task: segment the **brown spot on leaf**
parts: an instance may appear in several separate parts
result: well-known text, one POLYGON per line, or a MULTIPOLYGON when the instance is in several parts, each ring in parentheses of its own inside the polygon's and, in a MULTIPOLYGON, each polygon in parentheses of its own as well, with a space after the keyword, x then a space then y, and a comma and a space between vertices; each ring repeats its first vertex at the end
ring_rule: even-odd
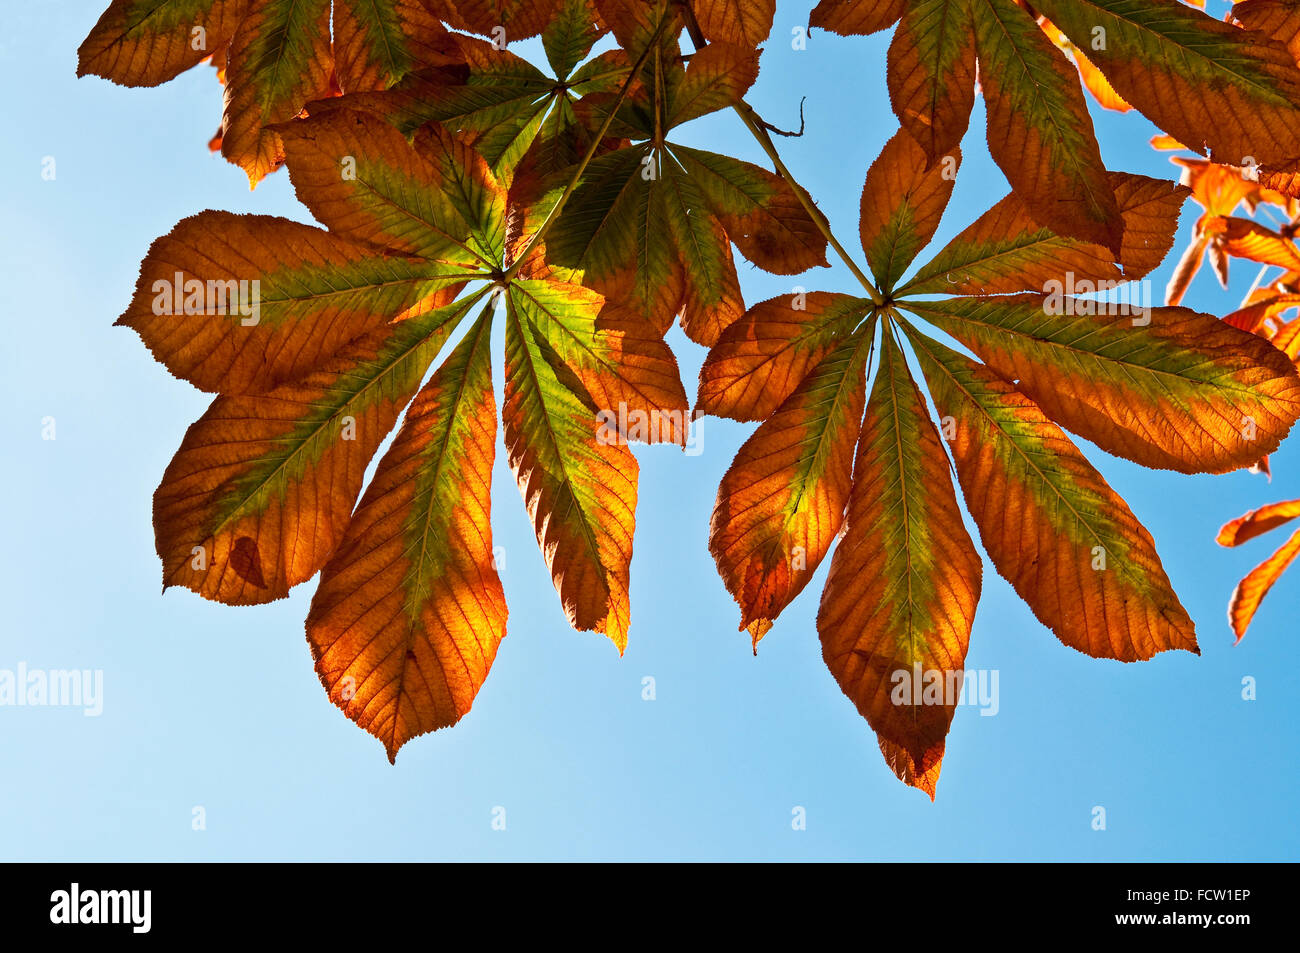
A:
POLYGON ((229 560, 230 565, 240 577, 254 586, 261 589, 267 588, 262 571, 258 545, 255 540, 247 536, 237 538, 229 560))

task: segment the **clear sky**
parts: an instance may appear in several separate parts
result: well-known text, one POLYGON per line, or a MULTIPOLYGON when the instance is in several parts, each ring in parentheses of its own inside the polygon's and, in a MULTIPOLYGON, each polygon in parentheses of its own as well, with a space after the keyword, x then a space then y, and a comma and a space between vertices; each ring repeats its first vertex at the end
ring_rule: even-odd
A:
MULTIPOLYGON (((1300 672, 1295 663, 1300 571, 1274 588, 1242 645, 1233 647, 1224 608, 1235 581, 1283 541, 1278 534, 1229 552, 1213 542, 1220 523, 1264 502, 1300 496, 1300 442, 1273 456, 1274 482, 1243 472, 1212 478, 1150 471, 1084 448, 1153 534, 1170 578, 1197 624, 1203 656, 1174 652, 1134 665, 1090 659, 1059 644, 988 564, 967 666, 999 671, 999 712, 958 709, 935 802, 893 779, 870 730, 824 668, 813 619, 828 562, 753 655, 705 545, 716 484, 752 426, 706 419, 699 456, 643 447, 629 647, 623 659, 605 638, 568 629, 500 448, 494 483, 494 533, 505 551, 510 630, 475 708, 457 727, 412 741, 390 767, 381 746, 330 705, 314 673, 302 625, 315 580, 270 607, 228 608, 161 585, 150 520, 152 492, 186 429, 210 400, 154 363, 134 333, 110 325, 125 307, 147 245, 183 217, 208 207, 310 220, 281 171, 250 193, 243 173, 204 148, 220 119, 220 89, 206 66, 152 91, 75 78, 76 48, 108 0, 8 2, 0 49, 0 239, 5 337, 0 355, 1 667, 103 670, 103 714, 64 708, 0 707, 0 859, 1296 859, 1300 672), (1257 679, 1258 700, 1242 700, 1242 677, 1257 679), (1106 808, 1106 831, 1092 830, 1093 807, 1106 808), (643 677, 655 678, 657 699, 642 700, 643 677), (792 830, 793 808, 805 808, 806 830, 792 830), (55 418, 56 440, 41 439, 45 417, 55 418), (505 807, 506 830, 492 830, 495 807, 505 807), (41 178, 45 156, 56 161, 53 181, 41 178), (194 808, 205 811, 206 830, 193 830, 194 808)), ((803 52, 788 43, 812 4, 782 0, 752 102, 772 123, 797 126, 799 98, 807 95, 808 136, 780 142, 790 165, 855 250, 858 198, 867 166, 897 127, 883 87, 886 35, 848 40, 817 33, 803 52)), ((985 149, 983 103, 977 102, 954 197, 936 242, 945 242, 1008 189, 985 149)), ((1170 178, 1178 171, 1146 144, 1155 130, 1140 115, 1094 114, 1108 166, 1170 178)), ((792 280, 740 266, 747 302, 805 287, 853 292, 848 270, 837 266, 792 280)), ((719 114, 686 128, 689 143, 763 159, 733 114, 719 114)), ((1236 307, 1255 270, 1235 262, 1229 291, 1202 273, 1184 303, 1220 315, 1236 307)), ((690 394, 704 352, 673 332, 690 394)), ((1151 277, 1161 296, 1173 258, 1151 277)), ((1179 236, 1181 248, 1197 212, 1187 207, 1179 236)))

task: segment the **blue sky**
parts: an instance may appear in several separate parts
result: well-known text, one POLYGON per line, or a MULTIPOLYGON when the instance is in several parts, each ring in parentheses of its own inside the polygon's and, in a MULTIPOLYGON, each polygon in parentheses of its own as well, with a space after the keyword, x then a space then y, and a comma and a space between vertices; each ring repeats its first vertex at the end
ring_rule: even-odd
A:
MULTIPOLYGON (((1296 859, 1300 674, 1293 663, 1300 574, 1274 588, 1243 644, 1233 647, 1224 612, 1234 582, 1283 539, 1223 551, 1213 541, 1220 523, 1266 501, 1300 496, 1300 442, 1273 456, 1274 483, 1247 473, 1197 478, 1144 469, 1084 448, 1153 534, 1170 578, 1198 626, 1202 657, 1173 652, 1134 666, 1090 659, 1060 645, 988 564, 967 666, 999 671, 999 714, 957 710, 936 803, 892 778, 870 730, 824 668, 813 620, 826 566, 753 654, 706 549, 709 517, 718 481, 752 426, 706 419, 699 456, 643 447, 629 647, 622 660, 607 639, 568 630, 500 449, 494 483, 494 531, 505 551, 510 630, 475 708, 458 727, 413 741, 390 767, 379 744, 329 704, 313 671, 302 625, 315 581, 273 606, 231 609, 176 589, 162 596, 150 522, 151 494, 179 440, 209 399, 156 365, 133 333, 110 326, 126 304, 147 245, 183 217, 208 207, 309 219, 281 172, 250 193, 242 173, 204 148, 220 119, 220 89, 206 66, 155 90, 127 90, 97 79, 75 80, 75 49, 101 10, 98 0, 12 4, 0 45, 4 140, 0 141, 0 267, 4 268, 5 346, 0 353, 0 495, 6 544, 0 548, 0 668, 103 669, 103 714, 95 719, 69 708, 0 707, 0 859, 1296 859), (1258 700, 1241 699, 1242 677, 1257 679, 1258 700), (1107 830, 1092 830, 1093 807, 1106 808, 1107 830), (642 701, 643 677, 655 678, 657 699, 642 701), (43 418, 56 418, 56 440, 42 440, 43 418), (793 808, 806 810, 806 830, 791 829, 793 808), (55 180, 41 178, 45 156, 56 159, 55 180), (491 827, 495 807, 505 807, 506 830, 491 827), (204 809, 206 830, 191 829, 195 806, 204 809)), ((811 3, 783 2, 751 101, 770 122, 794 127, 805 94, 808 136, 779 142, 787 160, 853 250, 864 170, 896 127, 883 86, 886 36, 850 40, 817 33, 802 52, 787 42, 811 3)), ((945 242, 1008 189, 983 145, 983 103, 977 103, 956 192, 936 242, 945 242)), ((1173 178, 1177 171, 1146 145, 1154 129, 1139 115, 1094 114, 1103 154, 1110 167, 1173 178)), ((842 265, 794 279, 772 277, 741 263, 742 286, 751 303, 792 289, 855 290, 842 265)), ((690 125, 682 139, 763 161, 731 113, 690 125)), ((1203 273, 1184 303, 1220 315, 1235 308, 1255 271, 1236 263, 1227 292, 1203 273)), ((673 332, 689 393, 704 352, 673 332)), ((1188 206, 1178 240, 1183 244, 1197 212, 1188 206)), ((1152 275, 1158 297, 1174 262, 1152 275)))

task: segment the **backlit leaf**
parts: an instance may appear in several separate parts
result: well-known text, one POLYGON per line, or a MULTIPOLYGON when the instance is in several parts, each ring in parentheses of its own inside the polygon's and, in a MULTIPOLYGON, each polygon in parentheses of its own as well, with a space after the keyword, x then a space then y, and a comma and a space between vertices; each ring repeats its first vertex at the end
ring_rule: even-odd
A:
POLYGON ((1286 311, 1300 306, 1300 294, 1285 293, 1281 294, 1271 294, 1223 317, 1224 323, 1271 339, 1265 328, 1265 322, 1273 320, 1286 311))
POLYGON ((436 125, 420 130, 412 145, 391 125, 360 111, 345 110, 291 124, 283 129, 296 193, 316 218, 336 234, 389 249, 397 253, 451 261, 490 269, 501 260, 505 239, 505 197, 498 183, 475 151, 436 125))
POLYGON ((1251 30, 1264 33, 1286 46, 1294 59, 1300 60, 1300 6, 1293 0, 1242 0, 1233 4, 1230 14, 1232 18, 1251 30))
POLYGON ((291 587, 311 578, 325 563, 343 537, 369 461, 417 389, 425 371, 467 308, 469 300, 385 327, 351 343, 306 376, 261 394, 218 396, 201 419, 189 428, 153 499, 156 545, 163 564, 164 588, 180 584, 210 599, 232 604, 262 603, 285 597, 291 587))
POLYGON ((541 32, 555 15, 560 0, 423 0, 434 13, 455 27, 491 37, 497 29, 503 31, 502 39, 507 42, 528 38, 541 32))
POLYGON ((664 48, 675 46, 677 37, 683 29, 681 13, 675 0, 592 0, 601 19, 609 28, 620 46, 635 60, 658 37, 658 44, 664 48))
POLYGON ((423 0, 334 0, 332 14, 335 81, 343 92, 388 88, 412 70, 445 55, 450 46, 450 39, 438 19, 429 12, 423 0))
MULTIPOLYGON (((498 179, 509 182, 521 165, 532 175, 547 175, 578 162, 593 132, 584 126, 574 108, 578 97, 617 91, 628 73, 628 62, 621 51, 613 50, 591 60, 573 72, 549 77, 524 58, 473 37, 455 33, 444 64, 413 70, 388 90, 357 93, 312 104, 313 116, 344 109, 360 110, 381 116, 409 137, 427 122, 437 122, 481 153, 498 179)), ((587 34, 577 33, 555 42, 583 43, 587 34)), ((577 55, 580 47, 555 56, 577 55)))
POLYGON ((738 103, 753 84, 758 74, 758 56, 754 51, 738 45, 714 42, 694 53, 679 82, 670 82, 665 105, 667 128, 672 128, 709 113, 730 107, 738 103))
POLYGON ((991 154, 1036 221, 1066 235, 1099 244, 1119 254, 1125 226, 1103 164, 1076 73, 1028 14, 1011 0, 971 0, 982 84, 988 112, 988 143, 991 154))
POLYGON ((587 394, 597 406, 601 421, 618 421, 622 436, 648 443, 663 442, 686 443, 689 406, 676 361, 669 347, 645 321, 615 312, 597 293, 577 286, 538 281, 516 281, 512 299, 540 335, 581 382, 587 394))
POLYGON ((703 32, 711 43, 717 42, 730 43, 754 47, 766 40, 771 30, 776 10, 776 0, 695 0, 692 5, 696 17, 703 32))
POLYGON ((917 255, 930 242, 950 198, 961 153, 955 150, 951 167, 936 164, 927 171, 925 152, 905 130, 900 130, 886 144, 880 155, 869 168, 860 202, 860 236, 872 273, 882 291, 890 291, 917 255))
POLYGON ((265 127, 295 118, 307 102, 329 96, 332 67, 330 24, 331 0, 249 0, 248 11, 233 39, 227 61, 227 87, 222 123, 222 155, 245 170, 252 187, 284 162, 283 146, 278 133, 265 127))
POLYGON ((942 444, 900 349, 887 329, 882 338, 880 365, 861 429, 844 534, 834 554, 817 616, 825 661, 839 684, 879 736, 886 758, 901 779, 928 792, 932 796, 956 699, 941 692, 938 704, 926 702, 918 687, 936 672, 946 686, 960 682, 982 579, 981 561, 962 522, 942 444))
POLYGON ((1288 166, 1300 159, 1300 70, 1282 45, 1257 32, 1241 30, 1173 0, 1036 0, 1035 6, 1080 46, 1106 75, 1116 92, 1177 140, 1217 162, 1240 164, 1249 156, 1265 167, 1288 166))
POLYGON ((1300 270, 1300 252, 1292 240, 1252 220, 1238 217, 1217 217, 1205 221, 1202 229, 1230 255, 1280 267, 1289 271, 1300 270))
POLYGON ((594 44, 605 33, 605 28, 598 23, 592 0, 560 0, 553 17, 542 33, 543 46, 549 64, 557 77, 564 79, 588 56, 594 44))
POLYGON ((1228 612, 1229 621, 1238 641, 1243 637, 1263 599, 1276 581, 1300 553, 1300 530, 1297 530, 1275 553, 1245 576, 1238 584, 1231 597, 1228 612))
MULTIPOLYGON (((1087 57, 1081 49, 1076 46, 1056 27, 1044 18, 1040 17, 1039 24, 1054 44, 1073 60, 1084 85, 1102 108, 1123 112, 1130 111, 1133 107, 1117 94, 1105 76, 1087 57)), ((1093 43, 1098 42, 1095 33, 1093 43)))
POLYGON ((95 74, 127 86, 150 86, 157 85, 200 63, 229 42, 249 5, 249 0, 113 0, 78 50, 78 76, 95 74))
POLYGON ((145 259, 132 301, 117 323, 136 330, 153 353, 172 373, 207 391, 230 393, 266 391, 311 371, 353 340, 413 313, 449 303, 457 287, 472 275, 466 268, 392 253, 284 219, 207 211, 181 221, 169 234, 154 241, 145 259))
POLYGON ((886 29, 898 20, 908 4, 908 0, 828 0, 820 0, 810 14, 810 26, 832 31, 844 35, 865 35, 886 29))
MULTIPOLYGON (((954 152, 966 131, 974 103, 976 80, 975 33, 970 11, 970 0, 910 0, 888 50, 887 81, 891 102, 902 126, 924 150, 931 164, 954 152)), ((893 9, 887 5, 877 5, 878 10, 893 9)), ((872 4, 862 3, 860 7, 871 8, 872 4)))
POLYGON ((805 211, 789 185, 782 178, 758 166, 720 154, 686 147, 675 147, 674 153, 687 173, 695 179, 710 208, 719 218, 732 241, 750 261, 767 271, 777 274, 794 274, 827 264, 826 254, 827 242, 805 211))
POLYGON ((114 0, 81 46, 77 75, 96 74, 126 85, 157 85, 210 57, 226 90, 222 126, 211 142, 228 160, 244 168, 253 186, 284 161, 279 133, 267 127, 299 117, 306 105, 336 94, 385 89, 413 70, 457 62, 458 45, 439 21, 440 15, 464 29, 489 17, 493 26, 509 22, 518 30, 520 13, 545 25, 556 0, 503 0, 500 5, 481 0, 461 0, 457 8, 444 0, 114 0))
POLYGON ((614 428, 599 427, 595 405, 534 326, 527 282, 514 284, 507 294, 506 385, 503 412, 506 449, 545 559, 570 624, 577 629, 604 632, 622 652, 627 645, 629 567, 635 521, 637 462, 614 428))
POLYGON ((1263 506, 1227 523, 1220 530, 1216 541, 1222 546, 1234 547, 1272 530, 1300 516, 1300 500, 1289 500, 1263 506))
POLYGON ((873 306, 868 299, 822 292, 780 296, 754 305, 744 316, 725 331, 708 354, 701 369, 696 411, 742 420, 762 420, 770 415, 791 395, 809 372, 834 350, 838 342, 860 323, 873 306))
POLYGON ((1124 238, 1118 258, 1106 247, 1060 234, 1037 223, 1015 192, 1007 196, 954 238, 902 288, 898 294, 1001 294, 1022 291, 1044 291, 1050 282, 1121 281, 1141 279, 1160 264, 1169 251, 1187 190, 1170 182, 1127 173, 1108 174, 1124 221, 1124 238))
POLYGON ((1171 648, 1199 653, 1191 620, 1173 592, 1149 534, 1118 495, 1032 400, 989 370, 909 329, 908 334, 940 414, 955 421, 950 448, 968 507, 992 562, 1039 618, 1065 644, 1093 656, 1127 661, 1144 660, 1171 648))
POLYGON ((1078 298, 1020 295, 908 303, 908 308, 955 337, 1042 409, 1047 416, 1107 451, 1150 467, 1192 472, 1223 472, 1249 466, 1277 448, 1300 412, 1300 380, 1291 361, 1266 342, 1207 315, 1180 308, 1147 308, 1144 313, 1078 298))
POLYGON ((383 458, 335 553, 325 567, 307 619, 307 635, 321 680, 334 703, 384 744, 391 761, 407 739, 457 722, 468 710, 487 675, 505 632, 506 606, 493 552, 489 493, 497 432, 489 347, 491 311, 479 319, 411 405, 395 441, 383 458))
POLYGON ((680 313, 685 331, 700 343, 711 344, 744 310, 728 239, 757 264, 776 273, 793 273, 825 261, 825 241, 787 186, 757 166, 710 153, 669 144, 660 150, 641 143, 594 158, 546 242, 546 260, 568 280, 580 280, 628 311, 643 315, 664 332, 680 313))
POLYGON ((870 327, 840 340, 744 444, 721 482, 713 514, 709 545, 723 580, 743 612, 740 627, 749 630, 755 647, 780 612, 804 588, 840 531, 851 484, 853 448, 857 438, 864 407, 866 359, 873 331, 870 327))

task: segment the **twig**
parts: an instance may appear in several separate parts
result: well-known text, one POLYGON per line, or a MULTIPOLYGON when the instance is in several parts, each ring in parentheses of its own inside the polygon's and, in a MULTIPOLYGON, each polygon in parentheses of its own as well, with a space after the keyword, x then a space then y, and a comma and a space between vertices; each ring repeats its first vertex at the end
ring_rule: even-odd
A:
POLYGON ((800 126, 798 132, 785 131, 776 126, 769 123, 759 117, 764 128, 768 131, 787 138, 798 138, 804 135, 805 128, 804 105, 807 97, 803 96, 800 102, 800 126))
MULTIPOLYGON (((828 220, 807 192, 798 182, 783 161, 770 136, 769 130, 788 135, 772 127, 763 120, 748 102, 743 99, 732 107, 771 160, 778 175, 785 180, 822 235, 867 292, 874 304, 879 305, 884 303, 883 297, 835 236, 828 220)), ((697 21, 690 0, 677 0, 677 5, 682 12, 686 27, 697 52, 709 43, 697 21)))

